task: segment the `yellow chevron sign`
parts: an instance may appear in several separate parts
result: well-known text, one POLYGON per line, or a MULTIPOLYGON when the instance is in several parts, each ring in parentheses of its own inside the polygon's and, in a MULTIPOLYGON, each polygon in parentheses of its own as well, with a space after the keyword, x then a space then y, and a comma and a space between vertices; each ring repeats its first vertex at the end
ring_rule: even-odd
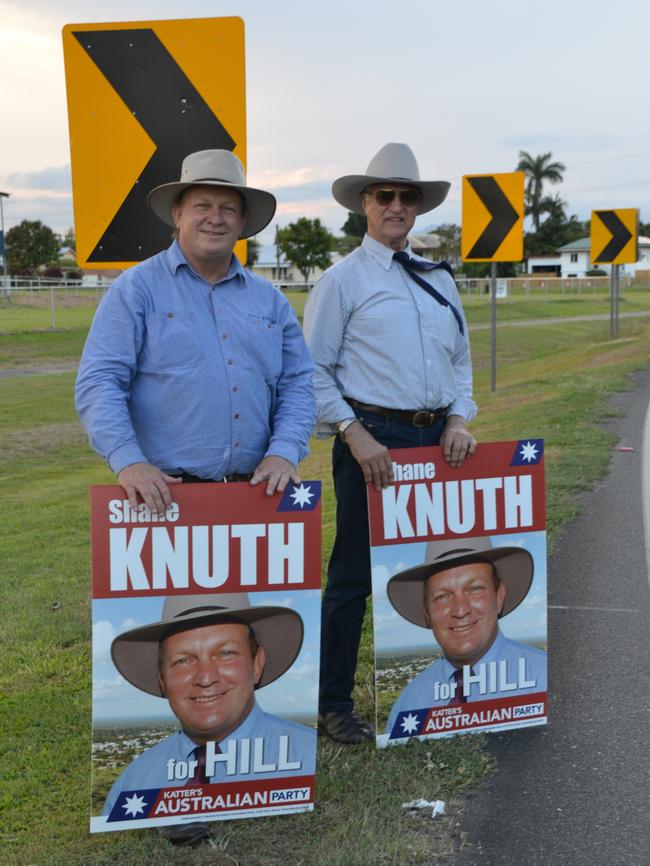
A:
POLYGON ((591 261, 595 264, 626 264, 638 262, 638 233, 639 211, 633 208, 609 210, 598 210, 592 211, 591 225, 591 261))
POLYGON ((523 257, 524 179, 524 172, 484 175, 467 175, 462 178, 462 218, 461 257, 467 261, 520 261, 523 257))
MULTIPOLYGON (((85 267, 126 267, 159 251, 171 242, 171 230, 147 208, 146 194, 157 185, 180 180, 181 162, 188 153, 215 148, 231 149, 246 164, 244 25, 239 17, 160 21, 65 25, 63 34, 70 136, 77 259, 85 267)), ((245 253, 244 241, 237 245, 238 254, 245 253)))

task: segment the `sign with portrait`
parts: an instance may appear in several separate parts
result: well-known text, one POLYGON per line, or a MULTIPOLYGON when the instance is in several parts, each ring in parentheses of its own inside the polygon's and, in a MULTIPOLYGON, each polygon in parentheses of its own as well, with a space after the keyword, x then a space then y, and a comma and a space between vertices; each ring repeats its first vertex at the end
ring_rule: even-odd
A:
POLYGON ((547 660, 546 550, 543 440, 534 439, 477 445, 476 453, 458 469, 446 464, 441 447, 391 450, 395 482, 380 492, 368 487, 376 664, 377 742, 379 747, 405 742, 411 737, 426 739, 476 731, 490 731, 546 724, 547 660))
POLYGON ((308 811, 313 810, 319 657, 321 548, 320 482, 305 481, 271 497, 264 487, 240 482, 172 485, 173 502, 162 515, 153 515, 144 504, 132 508, 121 487, 103 486, 91 488, 93 620, 93 720, 91 832, 97 832, 308 811))

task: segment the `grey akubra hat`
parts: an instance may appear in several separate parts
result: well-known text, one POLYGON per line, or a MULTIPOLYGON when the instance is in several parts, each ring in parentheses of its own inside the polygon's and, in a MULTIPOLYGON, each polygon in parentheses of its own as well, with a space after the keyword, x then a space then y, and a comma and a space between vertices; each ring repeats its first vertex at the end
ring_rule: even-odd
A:
POLYGON ((246 201, 247 219, 240 237, 247 238, 259 233, 269 224, 275 213, 277 201, 271 193, 247 186, 243 165, 237 156, 230 151, 216 149, 196 152, 189 155, 183 160, 180 181, 163 184, 156 187, 148 194, 147 201, 151 209, 158 217, 169 225, 174 227, 173 205, 183 191, 192 186, 213 186, 233 189, 239 191, 246 201))
POLYGON ((302 619, 296 611, 280 606, 250 606, 247 593, 209 594, 168 596, 164 601, 161 621, 132 629, 117 636, 111 644, 111 656, 116 667, 125 679, 137 688, 156 696, 162 696, 158 678, 159 645, 168 634, 221 623, 243 622, 251 627, 260 646, 264 647, 266 662, 257 689, 265 686, 277 679, 293 664, 301 649, 304 629, 302 619))
POLYGON ((416 213, 423 214, 437 207, 446 199, 451 183, 444 181, 421 181, 418 164, 413 152, 408 145, 401 143, 388 143, 381 148, 371 160, 364 175, 346 175, 335 180, 332 186, 332 194, 337 202, 352 212, 359 214, 364 214, 360 195, 370 185, 384 183, 396 183, 414 186, 420 190, 421 196, 416 213))
POLYGON ((424 617, 423 604, 423 586, 426 579, 434 574, 473 561, 492 563, 499 581, 505 586, 505 598, 500 618, 513 611, 525 598, 532 584, 533 572, 533 558, 526 549, 513 546, 493 547, 489 537, 461 539, 448 539, 427 544, 424 564, 407 569, 394 575, 388 582, 387 592, 390 602, 400 615, 414 624, 429 629, 424 617))

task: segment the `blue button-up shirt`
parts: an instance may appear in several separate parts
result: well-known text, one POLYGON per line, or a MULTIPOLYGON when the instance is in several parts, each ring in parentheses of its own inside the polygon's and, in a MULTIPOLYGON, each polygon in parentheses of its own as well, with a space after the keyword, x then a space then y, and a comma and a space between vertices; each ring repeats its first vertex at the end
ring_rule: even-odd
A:
MULTIPOLYGON (((475 678, 484 673, 486 687, 482 689, 479 679, 474 680, 468 690, 467 701, 472 702, 539 692, 547 692, 547 653, 538 648, 506 638, 500 630, 486 654, 472 668, 475 678), (492 661, 497 662, 506 661, 507 683, 497 682, 494 692, 488 689, 487 664, 492 661), (519 666, 524 659, 526 681, 529 685, 519 688, 518 681, 519 666)), ((435 700, 435 685, 452 685, 456 668, 443 656, 421 672, 406 686, 393 706, 386 727, 386 733, 390 733, 400 712, 449 705, 450 698, 435 700)))
MULTIPOLYGON (((226 760, 218 760, 215 772, 210 778, 210 783, 229 782, 308 775, 314 775, 316 766, 317 738, 315 729, 266 713, 256 704, 241 725, 220 743, 221 757, 231 752, 236 757, 231 768, 226 760), (253 758, 256 737, 263 739, 263 760, 266 770, 255 773, 253 758), (288 737, 285 758, 291 765, 291 769, 279 769, 280 736, 288 737), (247 772, 241 772, 241 740, 249 740, 247 751, 249 756, 247 772)), ((192 759, 196 745, 183 731, 177 731, 141 754, 127 767, 112 786, 105 802, 102 814, 108 816, 123 793, 147 789, 188 786, 188 778, 170 779, 170 768, 178 762, 188 762, 192 759)))
POLYGON ((135 462, 148 462, 170 474, 185 472, 207 479, 252 472, 265 455, 278 455, 296 464, 307 454, 307 442, 316 418, 311 363, 298 322, 285 296, 265 280, 243 269, 234 255, 227 275, 212 285, 191 268, 175 240, 171 247, 123 273, 111 286, 96 313, 81 360, 76 387, 76 406, 92 445, 116 473, 135 462))
MULTIPOLYGON (((335 422, 356 415, 344 398, 348 397, 367 404, 404 410, 433 409, 449 406, 449 413, 471 420, 477 412, 472 396, 472 369, 466 323, 463 335, 451 310, 437 302, 421 287, 417 285, 393 258, 394 250, 366 234, 361 246, 326 271, 310 294, 304 310, 305 336, 316 367, 315 378, 319 415, 318 433, 325 436, 336 432, 335 422)), ((453 277, 441 268, 418 273, 462 313, 462 305, 453 277)), ((406 248, 412 258, 419 258, 406 248)))

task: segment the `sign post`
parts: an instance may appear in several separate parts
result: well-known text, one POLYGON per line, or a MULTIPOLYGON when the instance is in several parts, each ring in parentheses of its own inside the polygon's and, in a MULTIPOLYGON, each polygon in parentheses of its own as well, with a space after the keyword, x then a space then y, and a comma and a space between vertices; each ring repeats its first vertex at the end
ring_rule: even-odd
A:
MULTIPOLYGON (((65 25, 63 32, 71 154, 77 258, 82 268, 127 267, 164 249, 170 242, 170 228, 150 213, 145 200, 149 191, 158 185, 179 179, 183 158, 193 152, 216 148, 234 151, 246 166, 244 23, 239 17, 163 21, 65 25)), ((238 243, 235 252, 245 259, 245 242, 238 243)))
POLYGON ((620 274, 619 264, 634 263, 638 260, 638 230, 639 210, 632 208, 611 210, 592 210, 591 229, 591 259, 593 264, 611 264, 610 291, 610 337, 615 339, 618 335, 620 274))
POLYGON ((491 391, 496 390, 496 263, 500 261, 520 261, 523 257, 524 177, 523 171, 505 174, 483 175, 468 175, 463 177, 461 255, 465 261, 490 262, 491 344, 491 391))

